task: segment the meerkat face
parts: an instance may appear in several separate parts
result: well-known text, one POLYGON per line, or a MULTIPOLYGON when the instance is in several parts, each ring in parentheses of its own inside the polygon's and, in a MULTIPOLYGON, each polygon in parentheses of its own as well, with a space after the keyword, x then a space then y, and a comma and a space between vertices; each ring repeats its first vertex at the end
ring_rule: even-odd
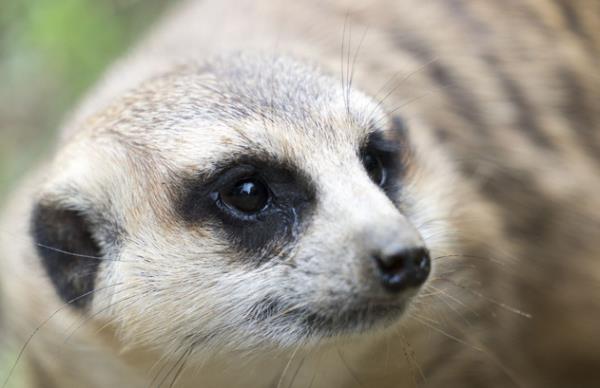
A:
POLYGON ((417 163, 401 118, 388 118, 375 101, 308 66, 289 59, 241 55, 213 60, 208 65, 184 67, 145 84, 96 117, 63 149, 35 207, 32 230, 43 263, 59 295, 86 314, 113 322, 126 340, 160 346, 191 346, 236 349, 272 345, 287 346, 384 329, 396 323, 430 275, 430 249, 412 216, 419 205, 408 199, 417 196, 411 164, 417 163))

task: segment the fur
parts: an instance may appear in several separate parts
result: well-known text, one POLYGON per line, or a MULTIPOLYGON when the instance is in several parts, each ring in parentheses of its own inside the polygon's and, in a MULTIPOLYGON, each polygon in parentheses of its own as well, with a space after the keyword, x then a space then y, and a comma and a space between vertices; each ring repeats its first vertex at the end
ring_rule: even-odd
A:
POLYGON ((8 205, 3 224, 0 281, 11 334, 26 350, 19 363, 38 378, 31 386, 60 387, 154 386, 203 387, 593 387, 600 385, 600 337, 595 334, 600 321, 598 224, 600 79, 596 76, 600 50, 598 6, 587 1, 458 1, 375 0, 365 3, 302 0, 283 4, 265 1, 188 1, 177 6, 148 38, 110 70, 65 124, 54 155, 26 180, 8 205), (196 194, 213 183, 225 166, 248 163, 268 167, 306 206, 279 216, 280 228, 247 232, 216 216, 196 194), (398 295, 394 303, 374 285, 373 266, 365 258, 378 246, 425 246, 432 256, 432 272, 423 288, 398 295), (395 144, 394 187, 378 188, 365 172, 359 156, 374 132, 395 144), (62 266, 61 257, 79 265, 62 266), (371 309, 356 310, 362 302, 371 309))

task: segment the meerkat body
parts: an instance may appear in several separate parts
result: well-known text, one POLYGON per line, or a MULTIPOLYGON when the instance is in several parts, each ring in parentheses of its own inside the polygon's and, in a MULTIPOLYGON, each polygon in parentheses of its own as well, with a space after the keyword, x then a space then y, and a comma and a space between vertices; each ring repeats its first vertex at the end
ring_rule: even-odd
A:
POLYGON ((31 387, 414 387, 594 387, 600 385, 600 296, 599 231, 600 81, 598 77, 600 8, 591 2, 516 2, 420 1, 321 2, 303 1, 282 3, 263 1, 193 1, 180 4, 144 42, 112 67, 64 126, 54 157, 31 175, 8 203, 1 232, 0 275, 3 314, 13 342, 26 347, 18 365, 34 376, 31 387))

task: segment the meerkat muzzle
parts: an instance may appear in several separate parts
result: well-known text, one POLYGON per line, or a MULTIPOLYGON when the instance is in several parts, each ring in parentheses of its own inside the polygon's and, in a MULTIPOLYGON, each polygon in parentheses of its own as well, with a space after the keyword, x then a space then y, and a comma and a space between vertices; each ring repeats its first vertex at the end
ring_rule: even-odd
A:
POLYGON ((422 285, 428 277, 431 267, 431 261, 428 251, 424 248, 410 248, 399 250, 391 254, 383 256, 377 255, 373 257, 376 262, 381 283, 386 290, 393 293, 397 293, 407 289, 417 287, 422 285))

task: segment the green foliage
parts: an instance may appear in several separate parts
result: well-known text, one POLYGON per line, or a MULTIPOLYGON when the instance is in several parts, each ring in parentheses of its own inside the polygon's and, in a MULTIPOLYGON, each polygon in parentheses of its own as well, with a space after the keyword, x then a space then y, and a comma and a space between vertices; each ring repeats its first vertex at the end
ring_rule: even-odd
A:
POLYGON ((154 1, 141 1, 126 3, 122 1, 66 0, 28 0, 24 12, 24 23, 21 27, 22 32, 20 44, 24 47, 35 50, 49 71, 71 84, 69 88, 71 97, 78 94, 93 81, 110 60, 124 48, 151 16, 152 11, 161 3, 154 1))
POLYGON ((10 184, 30 166, 31 162, 46 150, 49 139, 66 111, 97 78, 110 62, 130 45, 134 38, 150 24, 167 4, 167 0, 2 0, 0 4, 0 199, 10 184))
POLYGON ((28 28, 25 32, 24 38, 25 44, 36 48, 45 60, 45 64, 50 67, 52 72, 71 83, 72 93, 76 94, 93 80, 109 59, 113 57, 121 48, 126 39, 126 31, 121 21, 116 18, 105 3, 88 1, 72 0, 57 1, 53 0, 41 0, 30 4, 28 28))

